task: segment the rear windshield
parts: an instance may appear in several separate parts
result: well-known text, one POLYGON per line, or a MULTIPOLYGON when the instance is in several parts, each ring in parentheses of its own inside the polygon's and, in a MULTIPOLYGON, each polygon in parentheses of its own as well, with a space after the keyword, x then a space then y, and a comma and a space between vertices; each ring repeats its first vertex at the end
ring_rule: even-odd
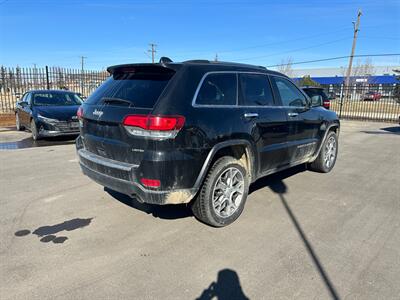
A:
POLYGON ((326 100, 329 98, 323 89, 309 88, 305 88, 307 89, 303 89, 306 94, 311 98, 314 96, 316 96, 320 95, 322 98, 322 100, 326 100))
POLYGON ((85 103, 95 105, 103 104, 128 106, 142 108, 152 108, 161 94, 167 84, 173 75, 174 74, 170 72, 165 74, 145 73, 120 73, 114 74, 108 79, 97 89, 92 93, 85 103))

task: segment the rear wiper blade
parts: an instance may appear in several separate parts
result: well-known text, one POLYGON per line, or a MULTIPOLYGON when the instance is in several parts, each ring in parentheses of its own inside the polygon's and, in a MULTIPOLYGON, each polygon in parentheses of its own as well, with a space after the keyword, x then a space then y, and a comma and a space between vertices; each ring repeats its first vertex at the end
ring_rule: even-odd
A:
POLYGON ((134 104, 130 101, 125 99, 117 98, 107 97, 103 97, 102 99, 103 103, 119 103, 128 104, 128 106, 132 106, 134 104))

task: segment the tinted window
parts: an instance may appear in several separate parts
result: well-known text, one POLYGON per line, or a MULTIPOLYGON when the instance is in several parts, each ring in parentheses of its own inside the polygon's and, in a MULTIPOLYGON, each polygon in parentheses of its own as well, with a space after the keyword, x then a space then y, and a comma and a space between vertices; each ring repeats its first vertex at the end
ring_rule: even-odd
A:
POLYGON ((273 97, 271 88, 268 79, 266 75, 256 74, 240 74, 240 80, 243 97, 242 104, 248 106, 259 106, 274 105, 273 97))
POLYGON ((208 75, 203 82, 196 99, 196 104, 207 105, 236 105, 237 89, 236 74, 230 73, 217 73, 208 75))
POLYGON ((79 97, 78 97, 73 93, 48 92, 40 92, 38 93, 34 93, 32 96, 33 101, 33 105, 40 106, 68 106, 81 105, 82 103, 79 97))
POLYGON ((130 105, 134 107, 147 108, 152 108, 155 104, 164 89, 169 81, 173 74, 164 74, 150 73, 146 74, 142 73, 122 73, 118 74, 115 74, 107 80, 96 90, 92 94, 85 102, 88 104, 103 104, 108 103, 111 105, 130 105))
POLYGON ((27 97, 28 93, 25 93, 21 98, 19 102, 25 102, 27 97))
POLYGON ((33 95, 31 93, 27 93, 25 97, 25 98, 24 102, 25 100, 28 104, 29 106, 31 103, 31 97, 32 99, 31 95, 33 95))
POLYGON ((305 106, 307 102, 305 96, 297 89, 295 85, 288 80, 280 77, 272 77, 275 84, 283 105, 284 106, 305 106))
POLYGON ((328 99, 328 97, 323 89, 322 89, 304 88, 303 90, 311 99, 313 96, 317 96, 320 95, 324 101, 328 99))

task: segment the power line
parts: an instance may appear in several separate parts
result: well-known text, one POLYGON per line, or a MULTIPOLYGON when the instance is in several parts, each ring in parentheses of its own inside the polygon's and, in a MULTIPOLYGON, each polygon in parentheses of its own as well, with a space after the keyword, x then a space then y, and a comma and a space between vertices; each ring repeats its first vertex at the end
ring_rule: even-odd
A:
POLYGON ((304 50, 306 50, 323 46, 336 43, 342 41, 350 39, 350 38, 345 37, 347 38, 344 38, 327 42, 311 46, 300 48, 295 49, 282 52, 283 51, 271 54, 254 57, 244 58, 234 59, 237 61, 243 61, 256 59, 265 58, 269 57, 283 54, 296 52, 304 50))
MULTIPOLYGON (((346 26, 334 31, 325 32, 320 34, 316 34, 307 36, 300 37, 298 38, 281 41, 276 42, 266 43, 255 45, 250 46, 231 49, 227 49, 222 51, 216 51, 221 54, 223 54, 235 52, 239 52, 245 50, 253 49, 257 48, 261 48, 269 46, 281 45, 282 44, 294 42, 304 40, 336 33, 344 31, 349 29, 349 26, 346 26)), ((174 52, 175 55, 184 54, 207 54, 216 53, 215 49, 209 49, 211 50, 199 51, 190 51, 178 52, 174 52)))
POLYGON ((394 40, 399 41, 400 39, 399 37, 382 37, 370 36, 364 37, 366 36, 358 36, 358 39, 369 39, 378 40, 376 39, 385 40, 394 40))
POLYGON ((277 45, 304 40, 305 40, 321 36, 325 36, 329 34, 340 32, 348 29, 348 26, 346 26, 341 29, 326 33, 326 32, 319 34, 301 37, 299 38, 277 42, 262 44, 251 46, 224 51, 219 51, 219 53, 226 53, 237 52, 250 49, 260 48, 264 47, 277 45))
MULTIPOLYGON (((304 61, 296 62, 291 63, 291 65, 294 65, 312 63, 319 62, 337 60, 350 58, 349 54, 348 56, 341 56, 329 58, 327 58, 315 60, 304 61)), ((353 57, 357 58, 362 57, 381 57, 396 56, 400 56, 400 53, 396 54, 372 54, 354 55, 353 57)), ((287 65, 285 64, 275 64, 277 65, 273 65, 265 66, 268 68, 277 67, 287 65)))

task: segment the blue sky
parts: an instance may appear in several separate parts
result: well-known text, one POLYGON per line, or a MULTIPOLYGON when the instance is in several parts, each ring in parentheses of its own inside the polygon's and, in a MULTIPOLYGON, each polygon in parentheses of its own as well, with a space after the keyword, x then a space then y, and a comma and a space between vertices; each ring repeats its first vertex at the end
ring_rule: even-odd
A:
MULTIPOLYGON (((294 62, 346 55, 350 53, 353 31, 351 26, 359 8, 363 11, 356 54, 400 53, 400 0, 352 1, 334 0, 318 1, 297 1, 293 0, 269 1, 210 0, 196 1, 173 0, 167 1, 137 0, 92 1, 10 0, 0 0, 0 65, 32 67, 35 62, 39 67, 44 65, 80 68, 80 55, 86 56, 86 68, 99 69, 113 64, 150 61, 147 51, 149 42, 157 43, 157 57, 168 56, 175 61, 199 58, 213 59, 217 53, 220 60, 241 62, 262 65, 274 65, 291 56, 294 62)), ((296 68, 331 67, 346 65, 347 60, 300 65, 296 68)), ((374 65, 400 65, 400 57, 373 58, 374 65)))

